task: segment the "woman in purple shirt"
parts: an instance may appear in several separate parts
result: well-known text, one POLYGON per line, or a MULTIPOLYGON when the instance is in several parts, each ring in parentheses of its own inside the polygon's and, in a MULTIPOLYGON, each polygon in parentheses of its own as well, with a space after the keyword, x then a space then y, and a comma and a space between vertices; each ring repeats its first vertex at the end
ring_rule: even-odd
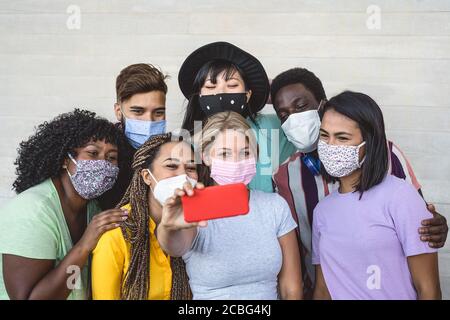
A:
POLYGON ((437 251, 421 241, 416 235, 422 220, 431 217, 424 201, 417 192, 409 183, 388 174, 388 154, 383 116, 379 107, 374 100, 365 94, 346 91, 331 99, 325 105, 322 111, 322 120, 318 150, 319 157, 329 179, 339 181, 339 188, 319 203, 314 210, 313 233, 313 263, 316 267, 316 286, 314 292, 314 299, 441 299, 439 276, 437 251))

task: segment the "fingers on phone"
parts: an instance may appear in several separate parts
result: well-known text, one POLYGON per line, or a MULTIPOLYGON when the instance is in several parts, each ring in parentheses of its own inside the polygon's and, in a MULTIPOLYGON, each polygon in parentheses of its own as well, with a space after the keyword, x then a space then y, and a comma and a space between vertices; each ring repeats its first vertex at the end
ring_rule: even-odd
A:
POLYGON ((187 194, 188 196, 192 196, 194 194, 193 189, 193 188, 190 182, 185 182, 183 186, 183 188, 187 194))
POLYGON ((199 182, 196 184, 196 189, 204 189, 205 187, 203 183, 199 182))
POLYGON ((185 192, 181 189, 177 188, 174 193, 175 196, 177 197, 181 197, 185 195, 185 192))
POLYGON ((203 227, 207 227, 207 221, 205 220, 201 221, 199 221, 198 224, 198 226, 203 227))

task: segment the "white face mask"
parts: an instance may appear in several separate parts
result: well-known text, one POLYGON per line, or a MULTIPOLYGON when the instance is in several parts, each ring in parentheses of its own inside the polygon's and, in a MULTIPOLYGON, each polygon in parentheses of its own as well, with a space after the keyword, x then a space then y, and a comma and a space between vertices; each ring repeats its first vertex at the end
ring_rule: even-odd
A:
POLYGON ((330 145, 323 141, 319 139, 318 146, 318 152, 319 158, 325 169, 329 175, 339 178, 347 176, 357 169, 361 167, 366 157, 364 157, 360 163, 359 158, 359 151, 362 146, 366 143, 365 141, 360 144, 356 146, 338 145, 330 145))
POLYGON ((318 111, 316 109, 307 111, 291 114, 287 119, 281 126, 288 140, 295 145, 300 152, 307 153, 312 151, 316 149, 318 141, 321 123, 318 111))
POLYGON ((155 198, 162 206, 165 203, 167 199, 174 195, 174 191, 178 188, 183 190, 183 185, 188 181, 191 183, 192 187, 195 187, 197 180, 191 178, 185 174, 180 175, 163 179, 158 182, 149 169, 147 169, 150 175, 156 183, 154 190, 152 190, 155 198))

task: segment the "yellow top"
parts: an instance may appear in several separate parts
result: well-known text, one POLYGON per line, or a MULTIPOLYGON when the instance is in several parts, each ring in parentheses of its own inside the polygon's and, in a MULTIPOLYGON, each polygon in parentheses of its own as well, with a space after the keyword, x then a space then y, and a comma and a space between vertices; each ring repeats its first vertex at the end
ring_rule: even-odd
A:
MULTIPOLYGON (((122 280, 128 269, 131 257, 130 244, 124 238, 120 228, 116 228, 103 234, 93 252, 92 263, 92 289, 93 299, 102 300, 109 300, 120 299, 120 292, 122 280)), ((170 257, 165 254, 161 249, 154 233, 156 225, 150 217, 150 279, 151 279, 148 298, 150 300, 169 300, 171 295, 172 279, 172 272, 170 264, 170 257)), ((131 213, 131 207, 129 204, 123 207, 131 213)))

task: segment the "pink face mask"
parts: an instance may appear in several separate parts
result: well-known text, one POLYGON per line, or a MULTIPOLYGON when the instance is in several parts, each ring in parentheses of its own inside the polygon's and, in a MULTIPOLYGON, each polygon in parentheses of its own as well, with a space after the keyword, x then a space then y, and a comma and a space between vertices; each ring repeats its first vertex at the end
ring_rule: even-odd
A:
POLYGON ((220 185, 223 185, 237 183, 243 183, 247 186, 256 174, 256 162, 254 157, 252 157, 247 159, 236 162, 232 161, 226 161, 219 159, 213 158, 211 166, 211 178, 220 185))

